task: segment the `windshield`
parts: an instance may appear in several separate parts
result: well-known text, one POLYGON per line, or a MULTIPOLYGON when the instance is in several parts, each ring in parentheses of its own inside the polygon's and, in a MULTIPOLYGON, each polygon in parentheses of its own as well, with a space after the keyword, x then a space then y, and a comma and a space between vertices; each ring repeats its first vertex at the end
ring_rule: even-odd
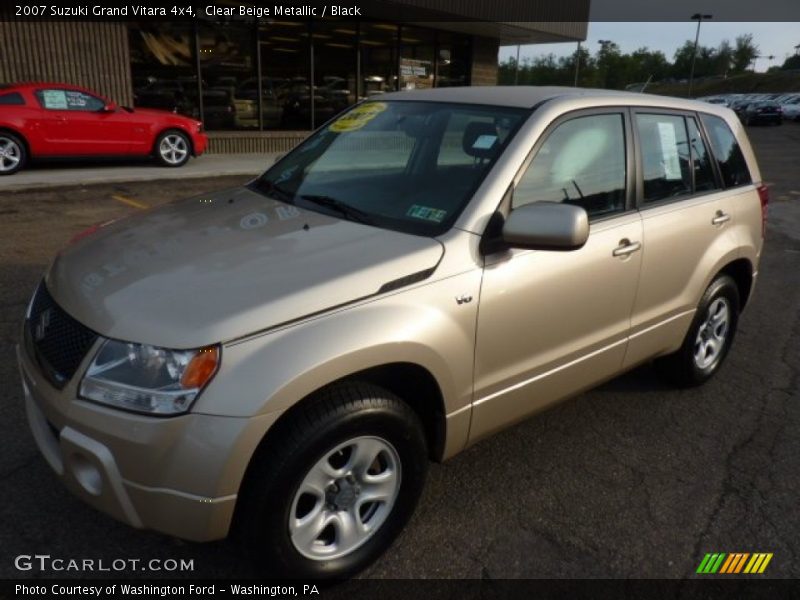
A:
POLYGON ((401 101, 370 101, 358 105, 319 130, 271 168, 253 184, 254 188, 279 200, 340 217, 394 230, 423 235, 439 235, 451 226, 531 110, 526 109, 431 102, 401 101))

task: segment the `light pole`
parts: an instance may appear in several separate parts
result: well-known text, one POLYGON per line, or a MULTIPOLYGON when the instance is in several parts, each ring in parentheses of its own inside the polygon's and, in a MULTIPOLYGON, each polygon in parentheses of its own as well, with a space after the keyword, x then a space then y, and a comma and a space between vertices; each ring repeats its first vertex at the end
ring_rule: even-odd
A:
POLYGON ((800 44, 794 46, 795 52, 796 55, 800 54, 800 44))
MULTIPOLYGON (((600 67, 599 71, 602 76, 602 85, 604 88, 607 87, 608 75, 608 67, 605 61, 601 61, 602 57, 598 57, 597 65, 600 67)), ((598 40, 598 42, 601 46, 601 53, 606 50, 609 45, 613 43, 611 40, 598 40)))
POLYGON ((575 63, 574 87, 578 87, 579 70, 580 66, 581 46, 581 41, 578 41, 577 44, 575 63))
POLYGON ((708 14, 695 13, 691 17, 692 20, 697 20, 697 25, 696 36, 693 53, 690 73, 689 84, 688 97, 691 98, 692 94, 693 82, 699 38, 700 27, 703 20, 708 20, 712 19, 712 15, 708 14))
POLYGON ((518 43, 517 48, 515 65, 515 69, 514 86, 518 85, 519 73, 519 68, 520 50, 520 46, 518 43))

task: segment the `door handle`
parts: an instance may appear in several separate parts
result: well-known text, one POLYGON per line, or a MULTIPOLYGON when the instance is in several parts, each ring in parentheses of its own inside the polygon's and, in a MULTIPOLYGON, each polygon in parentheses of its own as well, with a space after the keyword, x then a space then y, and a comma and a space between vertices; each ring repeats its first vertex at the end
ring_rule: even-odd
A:
POLYGON ((721 225, 731 220, 731 216, 728 214, 720 210, 718 210, 715 217, 711 221, 712 225, 721 225))
POLYGON ((612 255, 615 257, 627 256, 641 249, 641 242, 631 242, 627 238, 620 240, 620 245, 612 251, 612 255))

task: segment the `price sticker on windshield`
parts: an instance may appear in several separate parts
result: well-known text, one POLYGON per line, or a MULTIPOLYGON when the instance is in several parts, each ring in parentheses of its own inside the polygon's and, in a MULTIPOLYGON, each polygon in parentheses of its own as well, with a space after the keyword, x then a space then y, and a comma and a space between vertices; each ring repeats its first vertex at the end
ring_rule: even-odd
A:
POLYGON ((381 102, 369 102, 358 106, 334 122, 329 128, 329 130, 338 133, 354 131, 360 129, 388 107, 386 104, 381 102))

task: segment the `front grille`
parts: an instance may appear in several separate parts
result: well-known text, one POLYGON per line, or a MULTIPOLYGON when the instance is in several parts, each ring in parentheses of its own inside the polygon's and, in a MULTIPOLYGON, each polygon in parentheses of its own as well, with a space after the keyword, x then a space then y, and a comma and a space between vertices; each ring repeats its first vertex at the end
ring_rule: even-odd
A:
POLYGON ((71 379, 78 367, 97 338, 97 334, 74 319, 57 305, 42 282, 34 295, 25 328, 26 344, 47 378, 59 390, 71 379))

